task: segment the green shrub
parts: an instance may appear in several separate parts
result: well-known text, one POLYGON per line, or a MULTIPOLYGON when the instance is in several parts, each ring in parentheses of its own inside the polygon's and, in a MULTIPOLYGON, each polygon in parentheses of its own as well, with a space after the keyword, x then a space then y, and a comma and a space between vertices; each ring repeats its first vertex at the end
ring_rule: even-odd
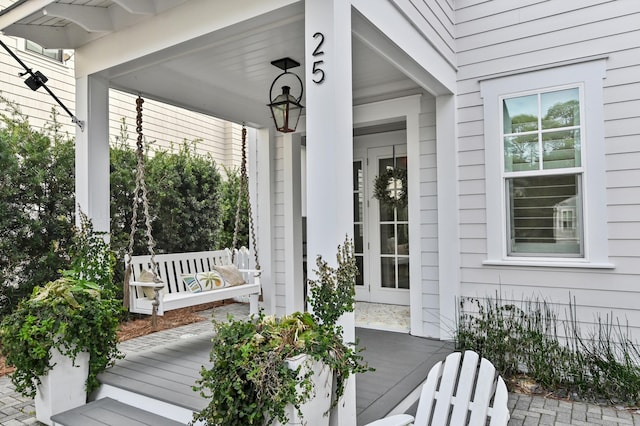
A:
POLYGON ((543 388, 561 395, 573 394, 585 399, 606 399, 617 403, 622 402, 636 405, 640 400, 640 350, 621 324, 612 317, 597 318, 594 329, 584 335, 577 320, 575 301, 570 301, 566 318, 560 319, 552 304, 536 299, 522 301, 518 304, 508 303, 498 296, 481 299, 475 298, 461 298, 459 305, 459 312, 455 338, 458 349, 473 349, 493 363, 500 374, 508 378, 521 374, 531 377, 543 388))
POLYGON ((74 143, 72 139, 59 133, 59 123, 54 109, 50 125, 43 131, 36 131, 29 126, 27 117, 21 114, 17 106, 4 98, 0 97, 0 104, 5 106, 5 112, 0 113, 0 167, 2 171, 0 178, 0 316, 7 314, 16 306, 19 300, 30 294, 35 286, 56 279, 59 275, 58 271, 69 267, 69 259, 66 253, 73 235, 74 215, 74 143))
MULTIPOLYGON (((75 220, 75 149, 73 139, 60 133, 54 108, 50 125, 43 131, 36 131, 29 126, 28 120, 14 103, 0 97, 4 110, 0 115, 0 166, 4 172, 0 176, 0 318, 12 311, 21 299, 31 294, 34 287, 57 279, 60 271, 72 267, 69 255, 75 220)), ((192 143, 184 142, 176 153, 159 150, 152 156, 147 154, 145 168, 154 236, 157 252, 178 252, 216 249, 231 245, 239 180, 237 172, 229 172, 227 181, 222 180, 216 164, 210 156, 195 155, 192 143)), ((111 194, 110 207, 111 247, 119 266, 115 268, 114 287, 121 297, 124 267, 121 263, 128 249, 132 211, 133 193, 135 188, 136 152, 128 143, 128 129, 123 118, 120 135, 110 147, 110 180, 111 194)), ((142 207, 139 206, 137 229, 134 241, 134 254, 144 254, 148 252, 142 207)), ((239 237, 242 244, 248 243, 247 218, 245 213, 239 237)))

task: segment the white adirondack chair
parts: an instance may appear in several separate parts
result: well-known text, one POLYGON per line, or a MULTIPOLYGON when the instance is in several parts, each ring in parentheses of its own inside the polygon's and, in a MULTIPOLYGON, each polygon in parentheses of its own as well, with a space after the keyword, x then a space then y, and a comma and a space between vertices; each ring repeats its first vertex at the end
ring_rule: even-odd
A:
POLYGON ((403 414, 390 416, 372 423, 366 426, 398 426, 409 425, 424 426, 429 425, 438 426, 447 425, 456 426, 460 425, 483 426, 487 424, 487 419, 490 419, 489 426, 506 426, 510 416, 507 405, 508 393, 504 381, 496 372, 495 367, 485 358, 480 359, 479 355, 472 351, 465 351, 464 356, 459 352, 451 353, 445 361, 437 363, 430 371, 422 389, 415 420, 411 415, 403 414))

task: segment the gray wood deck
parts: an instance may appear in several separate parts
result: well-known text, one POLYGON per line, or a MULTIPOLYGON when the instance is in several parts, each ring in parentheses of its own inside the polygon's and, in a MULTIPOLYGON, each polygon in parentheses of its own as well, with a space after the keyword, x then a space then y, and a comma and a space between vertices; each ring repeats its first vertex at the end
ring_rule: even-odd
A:
POLYGON ((51 420, 57 425, 72 426, 103 426, 107 425, 128 426, 181 426, 181 423, 167 419, 152 413, 147 412, 109 398, 104 398, 67 412, 52 416, 51 420))
POLYGON ((425 380, 429 371, 434 364, 443 359, 453 351, 453 345, 447 342, 410 336, 408 334, 357 328, 356 336, 359 340, 359 346, 367 349, 361 353, 365 359, 376 371, 359 375, 356 380, 357 410, 357 422, 359 426, 383 417, 391 411, 425 380))
MULTIPOLYGON (((364 329, 356 329, 360 347, 367 348, 362 354, 367 361, 377 371, 359 375, 356 380, 358 425, 383 417, 397 405, 424 380, 431 366, 451 352, 453 347, 450 343, 414 337, 407 334, 364 329)), ((194 411, 200 411, 208 402, 191 389, 200 375, 200 368, 204 365, 209 365, 210 335, 201 335, 139 353, 128 355, 126 359, 118 361, 115 366, 102 373, 99 378, 102 383, 120 388, 194 411)))

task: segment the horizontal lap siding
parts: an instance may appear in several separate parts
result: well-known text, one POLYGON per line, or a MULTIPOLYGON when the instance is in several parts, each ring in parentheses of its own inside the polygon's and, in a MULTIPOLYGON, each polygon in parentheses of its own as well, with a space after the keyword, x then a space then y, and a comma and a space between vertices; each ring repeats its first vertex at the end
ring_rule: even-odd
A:
MULTIPOLYGON (((26 116, 30 124, 37 129, 43 129, 50 123, 52 107, 55 105, 57 111, 62 133, 74 134, 75 129, 68 115, 62 110, 48 93, 42 88, 37 91, 33 91, 23 82, 28 78, 17 75, 25 70, 4 49, 0 49, 0 95, 18 106, 22 114, 26 116)), ((75 82, 72 59, 65 64, 50 59, 36 53, 25 51, 25 40, 0 35, 2 40, 27 66, 35 71, 39 71, 47 77, 47 85, 64 104, 73 112, 75 108, 75 82)), ((4 6, 4 2, 0 2, 0 6, 4 6)), ((4 104, 1 110, 4 114, 4 104)))
POLYGON ((522 0, 456 0, 458 87, 460 227, 461 242, 461 293, 468 296, 501 295, 506 299, 540 298, 557 303, 560 310, 564 310, 573 298, 577 304, 579 317, 586 322, 612 313, 634 329, 636 338, 640 338, 640 189, 640 145, 637 141, 640 131, 640 1, 575 0, 558 2, 522 0), (607 203, 607 231, 610 260, 616 267, 612 270, 565 268, 483 266, 482 262, 487 259, 486 213, 484 155, 484 136, 483 110, 479 82, 484 77, 513 72, 526 68, 547 68, 549 64, 598 55, 606 55, 606 77, 603 81, 607 203))
MULTIPOLYGON (((209 116, 151 100, 146 98, 143 107, 143 131, 147 142, 155 149, 171 149, 178 150, 186 140, 190 145, 195 141, 196 153, 211 155, 217 164, 232 167, 239 167, 241 160, 241 126, 209 116)), ((20 110, 28 119, 30 125, 36 129, 43 129, 50 124, 52 107, 56 108, 61 127, 60 131, 74 137, 76 129, 68 116, 45 90, 32 91, 24 83, 25 77, 19 77, 17 73, 25 71, 4 49, 0 49, 0 89, 1 95, 18 106, 20 110)), ((71 57, 66 63, 60 63, 35 53, 24 50, 24 40, 0 35, 3 42, 8 45, 24 63, 35 71, 40 71, 48 78, 47 85, 69 110, 76 114, 75 101, 75 81, 73 51, 66 51, 71 57)), ((111 89, 109 93, 109 139, 112 143, 123 138, 121 127, 124 118, 126 126, 126 142, 131 146, 135 146, 137 136, 135 127, 136 113, 135 95, 111 89)), ((0 7, 5 2, 0 1, 0 7)), ((84 117, 77 118, 85 121, 84 117)))
POLYGON ((274 173, 273 204, 273 230, 272 237, 273 267, 274 269, 273 280, 275 288, 275 297, 276 315, 284 315, 286 311, 285 258, 285 227, 284 204, 284 152, 283 137, 278 133, 275 140, 274 161, 275 162, 274 173))
POLYGON ((397 7, 413 24, 424 37, 451 63, 455 63, 455 32, 453 2, 452 0, 393 0, 397 7))
MULTIPOLYGON (((185 142, 190 146, 195 146, 196 152, 206 155, 211 155, 217 164, 229 167, 239 167, 241 162, 241 126, 212 117, 197 113, 149 99, 145 99, 143 106, 143 129, 146 141, 151 144, 152 149, 157 149, 178 151, 185 142)), ((110 141, 115 141, 121 134, 122 119, 124 119, 127 130, 129 144, 135 144, 137 136, 135 127, 136 117, 136 96, 110 89, 110 141)))
POLYGON ((438 248, 437 217, 437 182, 435 124, 435 103, 433 97, 423 96, 420 118, 420 185, 421 237, 422 313, 423 331, 426 336, 439 337, 439 298, 438 275, 438 248))

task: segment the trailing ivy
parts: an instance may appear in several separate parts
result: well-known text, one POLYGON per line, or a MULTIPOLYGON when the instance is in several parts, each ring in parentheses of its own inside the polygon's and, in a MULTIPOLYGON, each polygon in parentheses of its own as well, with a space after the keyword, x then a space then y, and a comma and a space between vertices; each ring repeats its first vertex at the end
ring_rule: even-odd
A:
POLYGON ((97 375, 122 355, 117 350, 117 332, 121 303, 115 299, 111 290, 112 255, 107 244, 99 234, 94 233, 89 220, 83 216, 82 221, 83 226, 77 232, 74 242, 72 269, 63 272, 63 276, 42 286, 35 287, 30 297, 21 300, 16 309, 2 320, 0 325, 1 351, 8 365, 16 367, 11 379, 18 392, 28 397, 34 396, 41 377, 51 369, 51 352, 52 347, 74 360, 80 352, 89 352, 89 373, 85 388, 88 393, 98 387, 97 375))

